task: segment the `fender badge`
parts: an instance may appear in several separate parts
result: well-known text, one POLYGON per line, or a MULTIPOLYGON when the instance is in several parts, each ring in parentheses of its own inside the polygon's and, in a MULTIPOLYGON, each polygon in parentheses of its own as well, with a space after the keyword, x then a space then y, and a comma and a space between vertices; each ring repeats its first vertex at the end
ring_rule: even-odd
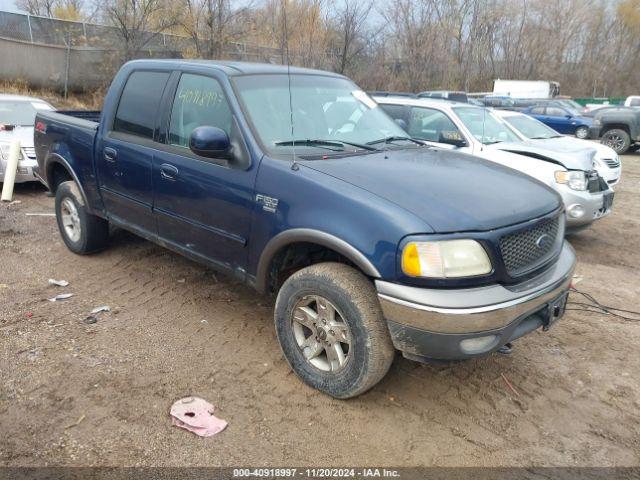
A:
POLYGON ((263 210, 267 212, 274 213, 276 212, 279 200, 277 198, 271 197, 261 194, 256 194, 256 202, 263 204, 263 210))

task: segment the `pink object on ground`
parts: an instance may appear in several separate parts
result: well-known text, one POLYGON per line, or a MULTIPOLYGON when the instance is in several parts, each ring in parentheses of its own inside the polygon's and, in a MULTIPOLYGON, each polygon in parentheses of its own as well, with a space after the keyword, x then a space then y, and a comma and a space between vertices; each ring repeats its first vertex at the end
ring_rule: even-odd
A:
POLYGON ((226 428, 227 422, 214 416, 214 406, 202 398, 196 397, 186 397, 175 402, 171 407, 170 414, 172 417, 172 424, 190 431, 200 436, 207 437, 212 436, 220 432, 226 428))

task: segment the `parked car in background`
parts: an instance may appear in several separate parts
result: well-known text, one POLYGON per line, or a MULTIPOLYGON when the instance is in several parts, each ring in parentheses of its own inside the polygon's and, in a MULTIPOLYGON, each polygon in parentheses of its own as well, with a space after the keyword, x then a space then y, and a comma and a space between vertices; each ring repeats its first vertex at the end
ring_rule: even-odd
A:
POLYGON ((561 106, 537 105, 522 110, 522 113, 532 116, 560 133, 574 135, 578 138, 585 139, 589 137, 589 129, 592 123, 592 119, 584 116, 575 110, 561 106))
POLYGON ((289 366, 305 383, 339 399, 357 396, 375 385, 388 371, 397 350, 418 361, 466 359, 496 351, 509 342, 541 327, 547 329, 563 315, 575 264, 575 254, 564 238, 565 217, 561 200, 553 190, 513 170, 465 155, 430 149, 412 139, 349 79, 333 73, 283 66, 228 62, 150 60, 129 62, 117 74, 107 94, 99 123, 51 112, 41 112, 37 118, 36 140, 39 169, 56 198, 56 215, 62 239, 71 251, 84 255, 106 247, 111 223, 231 275, 264 293, 276 293, 274 320, 277 337, 289 366))
POLYGON ((594 221, 610 213, 614 194, 604 179, 600 177, 594 167, 595 150, 591 148, 569 153, 561 152, 554 148, 546 148, 538 144, 521 140, 512 129, 491 110, 466 104, 423 99, 410 99, 387 97, 379 97, 375 99, 386 112, 399 123, 405 123, 410 136, 433 146, 446 149, 453 149, 504 165, 529 175, 555 189, 563 198, 567 214, 567 226, 570 231, 575 232, 588 226, 594 221))
POLYGON ((468 103, 468 97, 466 92, 460 91, 437 90, 435 91, 424 91, 417 94, 417 98, 434 98, 452 101, 468 103))
POLYGON ((482 100, 484 106, 496 108, 504 108, 509 109, 513 108, 517 105, 517 101, 507 96, 498 96, 493 95, 489 96, 485 96, 482 100))
POLYGON ((631 107, 640 107, 640 96, 630 96, 625 99, 624 106, 631 107))
POLYGON ((50 104, 38 98, 14 95, 0 94, 0 182, 3 182, 11 143, 15 140, 20 140, 21 150, 15 182, 20 183, 39 180, 33 175, 33 170, 37 165, 34 144, 34 124, 37 111, 54 110, 50 104))
POLYGON ((590 131, 590 137, 594 139, 601 139, 601 143, 610 147, 619 154, 624 154, 632 147, 640 143, 640 109, 629 107, 613 107, 604 109, 595 114, 590 131))
POLYGON ((621 174, 621 164, 619 156, 614 150, 605 145, 560 134, 535 118, 516 111, 496 110, 495 114, 507 123, 522 140, 531 142, 560 152, 580 154, 581 150, 595 149, 596 153, 594 159, 596 163, 595 167, 599 174, 611 187, 619 182, 621 174))
POLYGON ((373 96, 396 96, 412 98, 417 98, 417 94, 409 92, 404 92, 382 91, 370 91, 372 92, 367 92, 368 95, 373 96))

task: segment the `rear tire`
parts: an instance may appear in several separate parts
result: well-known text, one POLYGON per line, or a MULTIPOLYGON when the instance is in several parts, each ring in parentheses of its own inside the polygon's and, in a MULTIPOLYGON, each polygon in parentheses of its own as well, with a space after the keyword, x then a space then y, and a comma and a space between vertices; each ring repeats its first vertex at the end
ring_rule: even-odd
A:
POLYGON ((621 154, 626 153, 629 149, 631 141, 629 134, 625 131, 621 129, 610 129, 605 132, 602 137, 601 143, 608 146, 613 149, 616 153, 621 154))
POLYGON ((584 126, 581 126, 577 128, 575 132, 575 136, 580 139, 587 139, 589 135, 589 131, 588 127, 584 126))
POLYGON ((344 399, 357 396, 370 389, 384 377, 392 363, 395 351, 377 297, 377 293, 371 281, 358 271, 344 264, 327 262, 311 266, 298 271, 287 280, 278 293, 274 314, 277 336, 286 359, 293 370, 305 383, 335 398, 344 399))
POLYGON ((65 181, 59 185, 56 191, 55 211, 59 230, 65 244, 71 251, 77 254, 89 254, 103 249, 107 246, 109 237, 109 226, 108 221, 89 213, 78 187, 73 181, 65 181))

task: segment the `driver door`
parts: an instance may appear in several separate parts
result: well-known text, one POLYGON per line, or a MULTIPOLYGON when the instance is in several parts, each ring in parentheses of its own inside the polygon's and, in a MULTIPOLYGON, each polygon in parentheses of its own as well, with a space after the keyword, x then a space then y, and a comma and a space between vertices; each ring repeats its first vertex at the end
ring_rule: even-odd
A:
POLYGON ((407 131, 412 138, 417 138, 425 143, 439 148, 450 149, 462 147, 464 143, 468 146, 468 142, 453 121, 443 112, 434 108, 418 107, 413 106, 410 110, 408 117, 408 122, 407 131))
POLYGON ((200 126, 211 126, 222 128, 232 140, 242 138, 226 95, 219 80, 209 76, 183 72, 175 88, 160 152, 154 158, 153 172, 154 192, 154 208, 158 221, 158 229, 160 238, 187 252, 210 261, 227 270, 244 269, 253 203, 253 187, 257 170, 254 164, 241 168, 231 160, 200 157, 188 148, 191 131, 200 126))

